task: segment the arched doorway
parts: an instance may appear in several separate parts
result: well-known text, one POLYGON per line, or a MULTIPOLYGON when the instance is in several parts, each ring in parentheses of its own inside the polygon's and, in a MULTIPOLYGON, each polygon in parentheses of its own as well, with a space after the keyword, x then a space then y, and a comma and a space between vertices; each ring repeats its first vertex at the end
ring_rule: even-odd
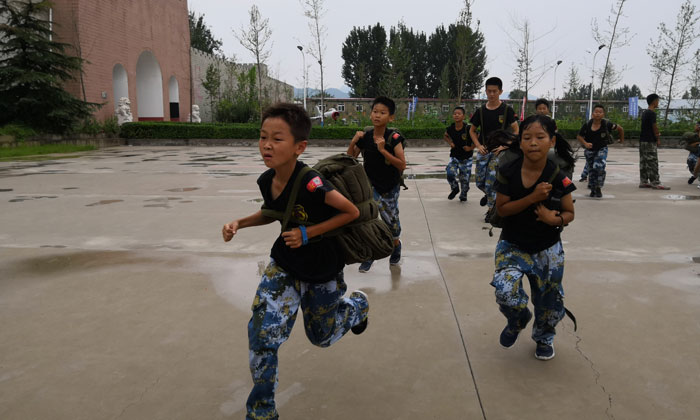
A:
POLYGON ((164 117, 163 102, 163 87, 161 70, 158 62, 155 56, 151 52, 145 51, 139 57, 136 68, 137 88, 137 112, 139 121, 162 121, 164 117))
POLYGON ((170 117, 170 121, 180 121, 179 100, 179 85, 177 79, 173 75, 169 81, 169 95, 170 117))
POLYGON ((118 107, 120 98, 124 97, 129 98, 128 87, 128 79, 127 72, 121 64, 116 64, 113 68, 113 99, 115 111, 118 107))

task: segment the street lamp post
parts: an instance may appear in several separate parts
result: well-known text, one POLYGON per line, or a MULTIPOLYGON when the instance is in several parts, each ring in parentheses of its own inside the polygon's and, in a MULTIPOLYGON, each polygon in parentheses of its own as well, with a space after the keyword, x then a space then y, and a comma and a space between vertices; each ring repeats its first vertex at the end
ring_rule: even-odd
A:
POLYGON ((605 47, 605 44, 601 44, 598 48, 593 57, 592 68, 592 72, 590 88, 589 107, 589 112, 588 119, 592 118, 592 106, 593 106, 592 102, 593 98, 593 88, 595 69, 595 60, 598 53, 601 50, 605 47))
POLYGON ((554 70, 554 81, 553 96, 552 115, 552 119, 555 119, 556 107, 556 72, 558 67, 562 62, 562 60, 558 60, 556 63, 554 70))
POLYGON ((306 71, 305 58, 305 54, 301 45, 296 46, 302 54, 303 66, 302 72, 304 86, 303 89, 303 96, 304 94, 303 102, 304 110, 308 109, 307 108, 307 88, 306 71))

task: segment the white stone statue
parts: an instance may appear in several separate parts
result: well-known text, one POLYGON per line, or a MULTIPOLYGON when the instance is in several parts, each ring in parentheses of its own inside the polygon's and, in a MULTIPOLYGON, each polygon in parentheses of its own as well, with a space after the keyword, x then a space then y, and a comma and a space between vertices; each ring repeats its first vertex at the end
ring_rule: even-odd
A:
POLYGON ((201 123, 201 119, 200 115, 199 106, 195 103, 192 107, 191 122, 196 123, 201 123))
POLYGON ((120 126, 127 122, 132 122, 133 119, 130 108, 130 100, 125 97, 120 97, 119 104, 116 113, 118 120, 118 125, 120 126))

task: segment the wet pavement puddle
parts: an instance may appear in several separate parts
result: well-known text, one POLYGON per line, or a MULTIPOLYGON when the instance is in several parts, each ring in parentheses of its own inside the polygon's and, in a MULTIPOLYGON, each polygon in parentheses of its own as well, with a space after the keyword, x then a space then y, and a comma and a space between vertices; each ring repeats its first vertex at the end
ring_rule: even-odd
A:
POLYGON ((49 199, 54 199, 58 197, 56 196, 30 196, 32 197, 26 196, 19 196, 14 199, 9 200, 9 202, 20 202, 46 198, 49 199))
POLYGON ((438 173, 433 173, 411 174, 407 174, 405 175, 405 179, 446 179, 446 173, 442 172, 438 173))
POLYGON ((663 198, 665 199, 677 201, 685 201, 700 200, 700 196, 690 195, 670 194, 668 195, 664 195, 663 198))
POLYGON ((165 191, 172 192, 189 192, 201 189, 198 187, 185 187, 183 188, 177 188, 165 190, 165 191))
POLYGON ((87 207, 103 205, 107 205, 120 202, 122 202, 125 200, 101 200, 101 201, 93 203, 86 205, 87 207))
POLYGON ((0 189, 0 192, 9 192, 13 191, 13 189, 0 189))

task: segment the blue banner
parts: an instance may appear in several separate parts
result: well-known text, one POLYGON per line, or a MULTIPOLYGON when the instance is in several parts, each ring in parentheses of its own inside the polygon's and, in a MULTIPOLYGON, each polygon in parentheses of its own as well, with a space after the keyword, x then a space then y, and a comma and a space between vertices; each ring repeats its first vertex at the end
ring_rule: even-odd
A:
POLYGON ((638 106, 638 97, 629 97, 628 100, 628 115, 633 118, 637 118, 639 109, 638 106))

